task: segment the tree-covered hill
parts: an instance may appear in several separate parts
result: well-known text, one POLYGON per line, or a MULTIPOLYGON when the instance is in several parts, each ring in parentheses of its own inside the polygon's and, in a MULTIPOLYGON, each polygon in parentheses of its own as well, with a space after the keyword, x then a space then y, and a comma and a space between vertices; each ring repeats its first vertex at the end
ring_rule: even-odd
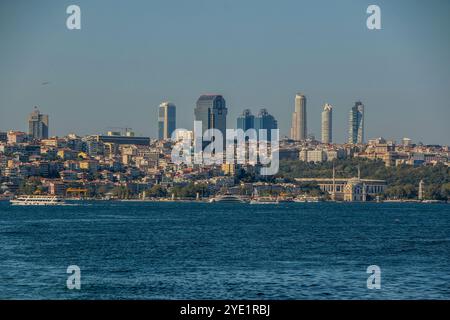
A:
POLYGON ((334 163, 337 178, 348 178, 358 176, 358 166, 361 172, 361 178, 386 180, 388 187, 386 191, 386 196, 393 198, 417 198, 419 181, 423 180, 425 184, 425 196, 430 199, 435 199, 444 200, 450 198, 450 168, 444 165, 416 167, 405 165, 394 167, 386 167, 384 163, 380 160, 372 160, 352 158, 353 159, 337 160, 333 162, 313 163, 308 163, 297 160, 292 160, 280 161, 280 168, 278 176, 289 180, 295 178, 332 178, 333 163, 334 163))

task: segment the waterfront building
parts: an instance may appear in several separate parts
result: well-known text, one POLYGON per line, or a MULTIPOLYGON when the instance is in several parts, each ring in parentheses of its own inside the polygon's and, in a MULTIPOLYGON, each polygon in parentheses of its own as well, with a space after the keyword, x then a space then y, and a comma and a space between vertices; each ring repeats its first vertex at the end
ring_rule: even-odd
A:
POLYGON ((176 106, 172 103, 168 102, 164 102, 160 104, 158 111, 158 138, 161 140, 166 140, 171 139, 172 134, 176 128, 176 106))
POLYGON ((307 103, 306 97, 302 94, 298 93, 295 98, 295 109, 292 118, 291 135, 291 139, 298 141, 307 139, 307 118, 306 101, 307 103))
POLYGON ((364 106, 361 101, 357 101, 350 111, 349 120, 348 143, 353 144, 364 144, 364 106))
POLYGON ((33 139, 37 139, 39 140, 48 138, 49 126, 49 119, 48 115, 41 114, 37 107, 34 107, 34 111, 30 114, 28 118, 29 130, 29 134, 33 139))
POLYGON ((348 180, 344 188, 343 200, 349 202, 363 202, 367 201, 367 190, 368 192, 366 185, 361 179, 357 178, 353 178, 349 180, 348 180))
POLYGON ((333 138, 332 135, 332 106, 329 104, 325 104, 323 108, 322 115, 322 129, 321 133, 322 139, 322 143, 324 143, 328 144, 332 143, 333 138))
POLYGON ((377 195, 383 194, 386 188, 386 180, 363 179, 353 177, 355 178, 296 178, 295 181, 303 183, 317 183, 317 184, 323 192, 326 192, 336 200, 339 201, 347 201, 351 202, 356 201, 366 201, 370 199, 375 199, 377 195))

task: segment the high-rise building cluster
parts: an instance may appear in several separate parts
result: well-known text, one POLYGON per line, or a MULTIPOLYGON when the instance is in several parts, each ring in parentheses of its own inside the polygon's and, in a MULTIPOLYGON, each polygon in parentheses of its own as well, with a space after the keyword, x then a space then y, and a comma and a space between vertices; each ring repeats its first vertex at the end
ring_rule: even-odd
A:
MULTIPOLYGON (((227 125, 227 117, 228 111, 224 97, 218 94, 204 94, 198 98, 194 112, 194 116, 195 120, 201 122, 203 131, 210 129, 218 129, 225 136, 227 125)), ((267 109, 263 108, 255 116, 250 109, 245 109, 236 119, 237 128, 246 131, 250 129, 255 129, 260 139, 259 129, 267 129, 267 139, 271 141, 271 129, 278 129, 278 123, 274 116, 269 113, 267 109)), ((314 138, 308 135, 307 106, 307 97, 301 93, 297 93, 295 96, 290 133, 290 138, 295 141, 303 141, 314 138)), ((349 114, 348 133, 347 143, 352 144, 364 144, 364 104, 358 100, 351 109, 349 114)), ((172 134, 176 129, 176 108, 174 104, 169 102, 164 102, 159 106, 158 117, 158 139, 163 140, 170 139, 172 134)), ((325 103, 321 115, 321 142, 325 144, 331 144, 334 142, 333 137, 333 105, 325 103)))
MULTIPOLYGON (((224 97, 218 94, 203 94, 198 99, 194 111, 194 120, 202 122, 202 130, 213 129, 218 129, 225 136, 227 125, 227 117, 228 111, 224 97)), ((278 129, 278 123, 274 116, 269 113, 267 109, 261 108, 257 115, 253 115, 251 109, 245 109, 237 118, 237 128, 245 131, 249 129, 255 129, 259 139, 259 129, 267 129, 267 139, 271 140, 271 129, 278 129)), ((298 92, 295 96, 294 111, 292 115, 292 119, 290 131, 290 138, 295 141, 304 141, 308 139, 307 120, 307 99, 305 95, 298 92)), ((176 105, 169 101, 160 103, 158 110, 158 140, 170 140, 177 127, 176 117, 177 119, 176 105)), ((363 144, 365 140, 364 117, 364 106, 361 101, 357 101, 349 112, 348 133, 347 143, 352 144, 363 144)), ((40 140, 49 138, 49 116, 41 113, 37 107, 28 116, 28 136, 32 139, 40 140)), ((321 115, 321 142, 325 144, 333 144, 333 106, 327 103, 323 107, 321 115)))
MULTIPOLYGON (((202 128, 203 132, 209 129, 218 129, 226 138, 227 120, 228 111, 224 97, 218 94, 203 94, 198 99, 194 111, 194 119, 202 124, 202 128)), ((265 138, 260 136, 260 130, 264 129, 267 130, 267 140, 271 140, 271 129, 278 129, 278 123, 274 116, 269 113, 267 109, 261 108, 257 115, 253 115, 250 109, 245 109, 237 119, 237 128, 246 131, 250 129, 255 129, 257 134, 258 138, 265 138)), ((169 102, 164 102, 159 106, 158 113, 158 137, 161 141, 170 139, 172 134, 176 129, 176 108, 174 104, 169 102)))
POLYGON ((256 117, 253 115, 249 109, 244 110, 244 112, 237 119, 237 128, 246 131, 250 129, 255 129, 258 139, 266 138, 267 140, 271 140, 272 136, 271 134, 271 130, 278 129, 278 123, 274 116, 269 113, 266 108, 262 108, 259 112, 256 117), (267 136, 262 138, 260 130, 267 130, 267 136))
MULTIPOLYGON (((305 95, 299 93, 295 97, 295 108, 292 116, 291 139, 297 141, 302 141, 308 139, 307 124, 307 99, 305 95)), ((348 144, 364 144, 364 106, 361 101, 357 101, 350 111, 348 137, 348 144)), ((327 144, 333 143, 333 107, 328 103, 323 106, 323 110, 321 116, 321 142, 327 144)))

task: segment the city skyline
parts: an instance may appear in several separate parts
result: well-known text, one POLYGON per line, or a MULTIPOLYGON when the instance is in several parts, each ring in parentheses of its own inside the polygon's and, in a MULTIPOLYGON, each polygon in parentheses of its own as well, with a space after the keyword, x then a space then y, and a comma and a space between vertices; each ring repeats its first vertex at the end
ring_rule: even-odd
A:
MULTIPOLYGON (((375 301, 450 301, 449 229, 450 223, 450 0, 132 0, 38 0, 2 0, 0 6, 0 233, 2 252, 0 298, 6 302, 43 300, 136 301, 149 303, 149 317, 187 319, 299 318, 304 302, 375 301)), ((123 309, 120 302, 111 309, 123 309)))
MULTIPOLYGON (((280 129, 277 119, 264 108, 260 108, 257 116, 253 115, 251 109, 245 109, 236 117, 235 121, 227 121, 228 110, 224 97, 219 94, 202 94, 197 100, 197 106, 193 109, 194 121, 201 121, 204 130, 214 128, 224 131, 224 129, 241 129, 245 131, 249 129, 269 129, 268 140, 270 140, 270 129, 280 129), (219 121, 219 127, 217 127, 216 121, 219 121), (207 118, 203 119, 206 114, 207 118), (226 124, 234 123, 235 125, 226 124)), ((365 105, 360 101, 355 101, 354 106, 349 109, 347 121, 347 128, 342 128, 348 132, 344 142, 334 142, 333 137, 334 133, 333 118, 333 106, 327 102, 322 106, 321 121, 321 129, 319 137, 309 132, 305 126, 306 139, 294 139, 290 136, 286 135, 278 138, 289 138, 295 141, 302 141, 313 138, 317 141, 327 144, 366 144, 367 140, 385 138, 390 141, 396 141, 402 144, 406 139, 411 143, 411 139, 405 135, 400 139, 396 140, 382 135, 370 137, 365 137, 365 105)), ((162 140, 170 139, 173 132, 179 129, 193 132, 194 126, 183 128, 176 125, 176 105, 168 100, 160 103, 158 107, 157 132, 156 137, 150 135, 146 137, 162 140)), ((80 134, 77 132, 67 132, 61 135, 55 135, 49 134, 49 115, 41 113, 38 106, 34 106, 33 111, 28 114, 28 136, 34 139, 47 139, 51 137, 63 137, 73 134, 80 134), (39 129, 38 137, 35 127, 39 129)), ((103 132, 91 132, 80 136, 99 135, 119 135, 123 136, 136 135, 132 127, 107 127, 103 132), (120 129, 120 131, 113 131, 109 129, 120 129)), ((295 109, 302 108, 306 111, 306 97, 302 94, 297 93, 295 99, 295 109), (298 103, 299 96, 302 103, 298 103)), ((15 132, 27 134, 26 130, 20 130, 15 128, 8 130, 0 130, 0 133, 15 132)), ((434 144, 421 141, 414 141, 414 143, 434 144)), ((292 121, 296 118, 294 111, 292 121)), ((292 125, 290 131, 292 136, 292 125)), ((137 136, 145 136, 141 134, 137 136)))
POLYGON ((448 1, 432 6, 416 1, 379 1, 383 16, 383 30, 371 31, 365 27, 367 2, 344 1, 339 4, 321 1, 253 1, 236 3, 219 1, 194 1, 188 5, 180 1, 177 7, 159 0, 151 3, 136 1, 131 7, 118 2, 98 2, 78 1, 83 13, 83 28, 78 31, 69 31, 65 26, 65 6, 42 0, 38 5, 19 1, 1 4, 0 35, 5 43, 0 66, 0 131, 15 129, 27 131, 23 118, 35 104, 46 114, 51 114, 51 135, 63 135, 73 131, 81 135, 105 132, 109 126, 132 127, 139 135, 157 137, 155 106, 168 99, 177 105, 178 127, 190 128, 193 120, 192 109, 201 92, 219 92, 227 98, 230 119, 236 119, 244 108, 267 107, 278 121, 282 136, 289 136, 293 95, 300 89, 308 98, 308 133, 320 139, 322 105, 327 102, 334 106, 334 143, 347 142, 348 108, 357 100, 362 100, 367 107, 365 136, 369 138, 381 136, 398 141, 405 136, 416 142, 435 144, 449 144, 450 133, 446 119, 450 118, 450 67, 446 62, 450 49, 445 32, 450 24, 445 15, 450 8, 448 1), (168 15, 174 18, 171 26, 163 23, 168 15), (298 19, 297 12, 309 12, 298 19), (106 3, 109 14, 102 14, 106 3), (215 17, 214 12, 224 13, 215 17))

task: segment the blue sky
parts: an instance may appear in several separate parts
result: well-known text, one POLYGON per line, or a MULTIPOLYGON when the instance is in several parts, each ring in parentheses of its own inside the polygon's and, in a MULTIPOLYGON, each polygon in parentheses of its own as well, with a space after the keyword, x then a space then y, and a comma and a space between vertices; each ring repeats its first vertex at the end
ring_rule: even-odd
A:
POLYGON ((50 135, 63 135, 72 131, 81 134, 105 132, 110 127, 131 127, 139 134, 156 137, 157 107, 161 101, 170 100, 177 105, 177 126, 191 129, 193 120, 193 109, 198 96, 204 93, 222 93, 229 108, 228 127, 235 127, 236 117, 246 107, 256 113, 263 106, 278 119, 282 136, 288 134, 295 93, 302 92, 308 97, 308 131, 320 138, 320 115, 323 103, 334 105, 334 135, 336 143, 346 140, 348 112, 355 101, 361 99, 366 106, 366 136, 399 139, 407 135, 416 142, 450 144, 450 2, 446 0, 419 1, 411 0, 340 0, 163 0, 15 1, 0 2, 0 130, 27 129, 26 117, 35 105, 50 116, 50 135), (379 4, 382 14, 382 30, 372 32, 366 28, 366 8, 371 4, 379 4), (82 14, 82 30, 71 31, 66 28, 66 7, 71 4, 80 5, 82 14))

